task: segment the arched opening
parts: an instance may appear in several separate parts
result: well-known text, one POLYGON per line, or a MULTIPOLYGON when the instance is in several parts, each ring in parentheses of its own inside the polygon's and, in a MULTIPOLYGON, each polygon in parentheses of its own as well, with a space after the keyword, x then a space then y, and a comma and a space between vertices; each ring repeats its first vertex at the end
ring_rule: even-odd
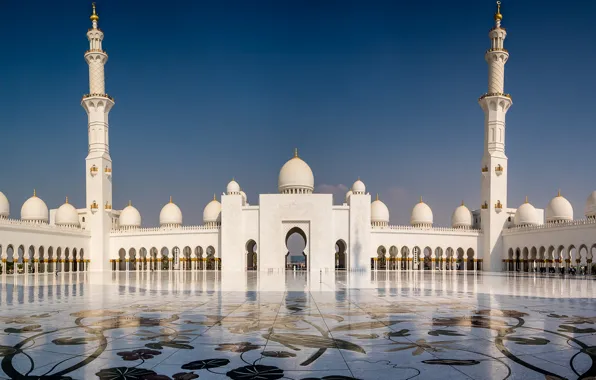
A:
POLYGON ((294 227, 287 232, 285 240, 288 251, 286 255, 286 269, 293 270, 307 270, 308 266, 308 261, 305 251, 304 253, 307 243, 306 235, 303 230, 297 227, 294 227))
POLYGON ((150 250, 149 255, 150 253, 150 262, 151 270, 157 270, 158 268, 158 251, 156 247, 152 247, 150 250))
POLYGON ((422 266, 423 270, 431 270, 432 266, 432 249, 428 246, 424 249, 423 254, 423 261, 422 266))
POLYGON ((253 271, 257 270, 257 242, 251 239, 246 244, 246 270, 249 271, 253 271))
POLYGON ((467 270, 472 270, 472 271, 476 269, 475 266, 475 254, 473 249, 471 248, 469 248, 466 253, 467 258, 466 263, 467 261, 467 270))
POLYGON ((537 252, 538 252, 536 247, 532 247, 530 251, 530 271, 535 272, 537 271, 537 252))
POLYGON ((456 270, 463 270, 464 268, 465 261, 464 258, 464 251, 461 247, 459 248, 458 248, 456 252, 457 256, 456 261, 456 270))
POLYGON ((24 273, 30 273, 34 272, 34 268, 33 266, 35 258, 35 248, 34 246, 30 246, 28 250, 28 254, 26 258, 26 262, 24 266, 24 273))
POLYGON ((207 258, 207 270, 213 270, 217 269, 216 266, 215 250, 213 246, 208 246, 206 250, 207 258))
POLYGON ((528 272, 529 270, 529 252, 527 247, 524 247, 522 253, 522 266, 521 270, 525 271, 523 272, 528 272))
MULTIPOLYGON (((43 246, 41 246, 38 250, 38 254, 37 261, 34 265, 36 269, 35 270, 39 273, 45 273, 45 264, 44 266, 45 258, 45 250, 43 246)), ((1 250, 0 248, 0 252, 1 254, 1 250)))
POLYGON ((23 245, 20 245, 18 249, 17 256, 17 262, 16 266, 15 273, 23 273, 24 267, 23 262, 24 264, 25 254, 25 249, 23 245))
POLYGON ((377 250, 377 270, 385 270, 386 268, 386 248, 383 246, 379 246, 377 250))
POLYGON ((513 270, 515 271, 519 271, 521 266, 521 250, 518 248, 517 247, 514 253, 514 266, 513 270))
POLYGON ((199 246, 198 245, 195 249, 195 258, 196 256, 198 266, 197 269, 204 270, 205 268, 205 262, 203 256, 203 248, 199 246))
POLYGON ((554 246, 550 246, 548 249, 547 257, 546 261, 547 261, 548 272, 550 273, 554 273, 556 271, 555 266, 556 268, 556 257, 555 250, 554 246))
POLYGON ((399 251, 397 247, 395 246, 391 246, 389 250, 389 269, 392 270, 397 270, 398 268, 398 257, 399 251))
POLYGON ((445 270, 452 270, 453 268, 454 254, 454 250, 450 247, 448 247, 445 251, 445 270))
POLYGON ((139 254, 141 262, 139 263, 140 269, 144 271, 148 269, 147 264, 147 252, 146 248, 142 248, 139 250, 139 254))
POLYGON ((175 270, 179 270, 180 268, 180 250, 177 246, 172 249, 172 269, 175 270))
POLYGON ((344 240, 341 239, 336 242, 335 247, 335 269, 338 270, 346 270, 347 268, 347 256, 346 249, 347 251, 347 246, 344 240))
POLYGON ((401 269, 408 269, 409 265, 409 248, 405 246, 401 248, 401 269))
POLYGON ((162 247, 161 252, 161 266, 162 270, 169 270, 170 266, 169 257, 169 252, 168 248, 164 247, 162 247))
POLYGON ((191 270, 192 268, 192 261, 191 257, 192 253, 192 249, 188 246, 185 246, 183 250, 184 261, 183 262, 183 269, 186 270, 191 270))
POLYGON ((8 245, 6 252, 7 257, 6 260, 6 269, 5 269, 7 274, 11 274, 14 273, 14 262, 15 260, 14 255, 15 255, 13 246, 12 245, 8 245))
POLYGON ((420 270, 421 268, 421 250, 419 247, 415 246, 412 251, 412 269, 415 270, 420 270))
POLYGON ((443 250, 441 247, 437 247, 435 250, 435 268, 439 270, 444 270, 443 250))
POLYGON ((61 262, 63 258, 62 255, 62 248, 60 247, 58 247, 56 251, 56 257, 55 261, 56 265, 55 271, 57 272, 61 272, 62 270, 62 264, 61 262))
POLYGON ((66 272, 70 272, 70 265, 69 267, 70 259, 70 250, 69 248, 65 248, 64 255, 64 265, 62 266, 62 270, 66 272))
POLYGON ((72 266, 72 270, 73 272, 77 272, 78 270, 78 252, 76 248, 73 248, 73 255, 72 266))
POLYGON ((81 248, 79 254, 80 259, 79 260, 79 270, 82 271, 87 271, 87 263, 85 262, 84 249, 81 248))
POLYGON ((561 245, 557 250, 556 259, 557 264, 558 262, 559 271, 562 273, 566 272, 565 271, 565 267, 566 263, 564 261, 566 258, 567 253, 566 252, 565 247, 561 245))
POLYGON ((135 271, 137 268, 137 262, 136 251, 134 248, 130 248, 129 250, 128 263, 128 270, 131 271, 135 271))
POLYGON ((582 274, 587 274, 588 270, 587 271, 588 249, 586 245, 581 245, 578 250, 578 259, 579 273, 582 274))
POLYGON ((567 250, 566 265, 566 270, 573 272, 575 272, 577 269, 579 265, 578 256, 578 252, 575 246, 571 245, 567 250))
POLYGON ((50 273, 54 272, 54 254, 53 247, 50 246, 48 249, 47 262, 47 272, 50 273))
POLYGON ((118 270, 121 271, 125 271, 126 269, 126 261, 125 263, 126 257, 126 250, 123 248, 121 248, 118 253, 118 270))

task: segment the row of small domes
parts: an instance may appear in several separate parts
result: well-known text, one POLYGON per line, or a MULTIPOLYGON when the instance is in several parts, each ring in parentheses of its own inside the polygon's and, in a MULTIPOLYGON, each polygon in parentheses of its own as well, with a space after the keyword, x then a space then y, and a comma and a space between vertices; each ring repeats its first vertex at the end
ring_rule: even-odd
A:
MULTIPOLYGON (((569 201, 559 193, 549 203, 545 211, 545 217, 546 223, 555 223, 569 221, 573 221, 573 208, 569 201)), ((516 226, 537 225, 542 224, 542 223, 534 206, 528 202, 527 196, 525 202, 518 208, 514 217, 514 223, 516 226)), ((587 198, 585 209, 585 216, 588 218, 596 218, 596 191, 594 191, 587 198)))
MULTIPOLYGON (((37 197, 35 190, 34 191, 33 196, 26 200, 21 208, 21 220, 36 223, 48 223, 49 210, 46 204, 41 198, 37 197)), ((58 208, 55 217, 55 224, 61 226, 71 226, 76 227, 80 226, 78 214, 75 207, 68 203, 68 199, 67 197, 65 203, 58 208)), ((6 196, 0 191, 0 217, 7 218, 10 216, 10 204, 6 196)))

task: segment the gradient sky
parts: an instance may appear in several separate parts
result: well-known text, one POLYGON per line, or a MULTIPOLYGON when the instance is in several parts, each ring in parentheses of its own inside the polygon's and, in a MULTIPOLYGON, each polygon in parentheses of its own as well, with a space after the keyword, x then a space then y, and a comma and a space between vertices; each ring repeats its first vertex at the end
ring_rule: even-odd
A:
MULTIPOLYGON (((377 191, 390 208, 392 224, 408 223, 411 210, 421 194, 434 210, 436 225, 448 225, 452 211, 463 200, 473 209, 480 205, 480 162, 483 150, 483 114, 476 99, 487 90, 487 68, 483 54, 489 46, 488 31, 493 26, 494 0, 443 1, 315 1, 241 0, 144 2, 97 0, 101 27, 105 33, 104 47, 110 56, 106 69, 107 92, 117 101, 110 115, 111 156, 113 160, 114 208, 123 208, 130 198, 142 214, 144 226, 158 225, 158 213, 171 194, 183 211, 185 224, 201 224, 203 208, 215 192, 221 195, 232 176, 241 184, 252 204, 258 203, 258 193, 276 193, 278 171, 297 146, 301 156, 314 170, 316 191, 336 193, 335 203, 341 203, 348 187, 360 176, 373 196, 377 191)), ((585 199, 596 188, 594 103, 596 48, 593 24, 596 2, 503 1, 504 26, 509 33, 505 45, 511 56, 506 68, 506 91, 512 94, 514 103, 507 117, 506 152, 509 158, 509 207, 517 207, 527 194, 534 205, 543 209, 559 187, 574 206, 576 218, 583 217, 585 199)), ((0 189, 11 200, 11 217, 20 218, 20 207, 35 188, 51 209, 61 205, 66 194, 77 208, 85 205, 84 177, 87 148, 86 115, 79 103, 82 95, 88 92, 88 68, 82 56, 88 47, 86 32, 90 25, 90 1, 63 0, 59 2, 3 0, 0 4, 0 121, 3 158, 0 167, 0 189)))

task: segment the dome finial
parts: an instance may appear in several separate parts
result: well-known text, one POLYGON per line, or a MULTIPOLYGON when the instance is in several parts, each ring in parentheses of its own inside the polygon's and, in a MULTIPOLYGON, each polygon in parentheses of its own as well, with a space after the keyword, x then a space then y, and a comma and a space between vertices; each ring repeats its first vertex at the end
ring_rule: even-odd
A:
POLYGON ((36 197, 36 189, 34 189, 33 192, 33 197, 36 197))
POLYGON ((68 196, 66 196, 65 201, 66 205, 67 204, 69 203, 68 196))
POLYGON ((464 200, 462 200, 461 205, 461 206, 465 206, 464 200))
POLYGON ((300 157, 298 155, 298 148, 295 148, 294 153, 294 157, 296 158, 300 157))
POLYGON ((423 203, 423 199, 421 195, 420 198, 419 203, 423 203))
POLYGON ((495 21, 501 21, 503 17, 500 11, 501 7, 501 1, 496 1, 497 9, 497 10, 494 16, 495 21))
POLYGON ((94 1, 92 4, 92 10, 93 12, 91 16, 90 15, 90 20, 94 22, 97 22, 99 19, 99 17, 96 12, 96 4, 94 1))
POLYGON ((174 197, 170 196, 169 203, 173 203, 173 198, 174 197))
POLYGON ((379 195, 377 192, 376 197, 377 202, 379 199, 379 195))
POLYGON ((128 205, 128 206, 132 206, 132 204, 131 200, 129 200, 128 205))
POLYGON ((217 200, 216 199, 216 195, 214 192, 213 197, 213 201, 217 200))
POLYGON ((526 194, 525 199, 525 203, 530 203, 528 201, 528 197, 526 194))
POLYGON ((561 191, 562 190, 558 189, 557 197, 561 197, 561 191))

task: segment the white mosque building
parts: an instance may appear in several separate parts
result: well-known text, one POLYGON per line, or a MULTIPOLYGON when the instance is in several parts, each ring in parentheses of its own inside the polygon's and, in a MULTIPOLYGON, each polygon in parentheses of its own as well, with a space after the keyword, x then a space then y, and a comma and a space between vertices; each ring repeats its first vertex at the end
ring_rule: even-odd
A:
POLYGON ((564 269, 583 267, 592 274, 592 261, 596 254, 596 190, 589 195, 581 216, 559 192, 542 211, 527 201, 516 208, 510 208, 507 197, 508 160, 505 151, 505 119, 513 100, 504 90, 504 69, 510 53, 503 47, 507 32, 501 25, 502 15, 498 4, 493 28, 489 31, 490 47, 484 55, 488 65, 488 91, 478 99, 485 116, 484 152, 479 168, 482 204, 472 212, 463 202, 453 211, 451 226, 435 227, 431 207, 421 200, 412 209, 410 226, 391 226, 388 207, 377 196, 374 201, 361 179, 356 180, 340 204, 329 194, 314 194, 314 173, 297 152, 280 168, 277 194, 259 194, 258 205, 251 205, 238 183, 232 179, 218 201, 216 196, 206 205, 203 215, 204 224, 199 226, 184 225, 182 210, 171 200, 161 210, 159 228, 143 228, 141 214, 131 203, 121 211, 112 209, 112 161, 109 151, 109 114, 115 102, 105 91, 104 69, 108 56, 102 47, 104 34, 98 26, 99 18, 94 7, 87 36, 91 46, 84 56, 89 66, 90 93, 82 97, 82 105, 88 116, 88 155, 86 159, 86 205, 78 209, 67 201, 57 209, 49 211, 45 202, 35 193, 21 206, 20 219, 15 218, 8 199, 0 191, 0 247, 2 277, 8 274, 80 271, 140 271, 144 270, 241 271, 277 272, 288 269, 287 242, 290 235, 297 233, 305 240, 303 268, 308 272, 401 270, 532 271, 549 268, 564 269))

